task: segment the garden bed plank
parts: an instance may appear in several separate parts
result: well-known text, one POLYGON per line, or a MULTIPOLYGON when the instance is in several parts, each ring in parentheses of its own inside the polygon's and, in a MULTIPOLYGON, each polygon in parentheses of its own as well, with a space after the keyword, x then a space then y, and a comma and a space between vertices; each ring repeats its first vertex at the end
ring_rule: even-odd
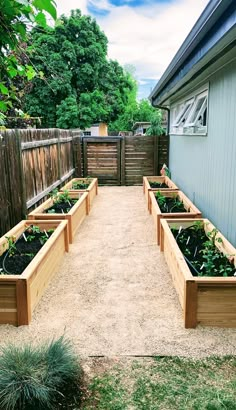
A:
MULTIPOLYGON (((236 327, 236 277, 194 277, 190 271, 182 253, 179 248, 171 231, 171 227, 177 228, 181 226, 185 228, 190 226, 197 221, 202 221, 206 232, 210 232, 216 227, 206 219, 194 219, 190 220, 184 219, 161 219, 161 243, 160 250, 164 252, 165 258, 168 265, 181 306, 183 310, 185 328, 195 328, 199 323, 206 326, 231 327, 236 327)), ((236 255, 236 250, 222 234, 218 231, 217 237, 222 239, 222 243, 216 242, 217 248, 226 255, 236 255)), ((234 262, 236 268, 236 259, 234 262)))
POLYGON ((98 179, 96 178, 92 178, 90 185, 85 189, 76 189, 72 188, 73 183, 81 181, 84 182, 88 180, 88 178, 75 178, 70 181, 64 186, 60 189, 60 192, 62 192, 66 190, 70 192, 69 193, 88 192, 88 211, 90 211, 92 203, 94 199, 98 193, 98 179))
POLYGON ((143 190, 147 203, 149 212, 151 213, 151 203, 150 192, 157 190, 163 191, 170 190, 176 190, 180 189, 178 187, 169 177, 165 176, 144 176, 143 179, 143 190), (148 182, 153 182, 164 183, 169 187, 167 188, 151 188, 150 183, 148 182))
POLYGON ((160 223, 161 219, 192 218, 201 218, 201 214, 200 210, 196 207, 182 191, 176 190, 167 190, 162 194, 167 197, 178 197, 182 201, 185 208, 188 212, 168 213, 162 213, 160 208, 156 200, 155 193, 161 190, 157 189, 149 192, 151 203, 151 211, 153 218, 155 226, 157 238, 157 244, 160 245, 161 226, 160 223))
MULTIPOLYGON (((40 299, 60 263, 64 253, 69 251, 68 226, 67 221, 34 221, 29 220, 22 221, 8 232, 5 235, 9 237, 12 236, 19 237, 25 230, 29 226, 33 224, 37 226, 41 229, 55 229, 54 233, 43 246, 26 268, 20 275, 0 275, 0 324, 25 325, 30 323, 33 311, 40 299)), ((1 255, 8 247, 8 242, 5 236, 0 239, 0 249, 1 255)))
POLYGON ((37 207, 37 208, 28 214, 28 220, 46 220, 44 221, 52 220, 68 220, 69 239, 69 243, 72 243, 75 234, 77 230, 85 218, 89 214, 88 193, 84 191, 80 192, 76 191, 78 192, 73 192, 69 193, 69 197, 72 199, 80 198, 71 209, 68 213, 64 214, 58 213, 45 213, 44 211, 51 207, 53 204, 53 200, 54 199, 50 198, 37 207))

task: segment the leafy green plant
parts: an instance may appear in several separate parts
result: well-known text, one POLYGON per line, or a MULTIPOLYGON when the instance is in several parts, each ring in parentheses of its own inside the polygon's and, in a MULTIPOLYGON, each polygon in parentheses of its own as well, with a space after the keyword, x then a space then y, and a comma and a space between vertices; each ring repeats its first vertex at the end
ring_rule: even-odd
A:
POLYGON ((214 228, 213 230, 207 233, 205 232, 202 221, 195 221, 192 225, 184 229, 180 228, 172 228, 172 232, 180 248, 191 271, 194 276, 221 276, 226 277, 235 275, 235 268, 233 263, 234 255, 226 255, 219 250, 216 243, 223 243, 222 239, 218 235, 218 230, 214 228))
POLYGON ((72 182, 72 189, 87 189, 91 182, 91 177, 87 177, 86 179, 82 180, 80 180, 72 182))
POLYGON ((31 225, 27 230, 27 232, 31 233, 31 232, 35 234, 38 233, 40 233, 40 228, 39 227, 35 225, 31 225))
POLYGON ((67 388, 77 382, 81 372, 77 358, 73 352, 71 343, 62 336, 58 339, 39 347, 34 347, 27 345, 20 347, 9 345, 3 348, 0 358, 0 405, 4 410, 43 409, 53 409, 57 408, 57 401, 63 394, 67 388))
POLYGON ((157 192, 156 192, 155 196, 157 201, 159 205, 164 205, 166 202, 166 197, 159 191, 157 192))
POLYGON ((179 196, 173 197, 168 197, 164 195, 159 191, 155 194, 156 199, 161 210, 161 212, 165 213, 180 212, 186 212, 183 202, 177 197, 179 196))
POLYGON ((70 191, 66 190, 62 192, 58 193, 58 191, 59 190, 55 189, 50 193, 50 196, 55 204, 63 202, 69 202, 70 204, 70 199, 69 192, 70 191))
POLYGON ((16 243, 16 238, 15 236, 7 237, 6 235, 6 238, 8 242, 8 252, 9 256, 13 256, 16 252, 16 246, 15 241, 16 243))

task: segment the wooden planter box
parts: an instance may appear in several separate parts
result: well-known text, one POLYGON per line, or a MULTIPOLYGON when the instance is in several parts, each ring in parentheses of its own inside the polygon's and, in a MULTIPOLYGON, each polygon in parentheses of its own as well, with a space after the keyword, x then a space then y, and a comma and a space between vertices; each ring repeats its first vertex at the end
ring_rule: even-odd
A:
POLYGON ((88 178, 75 178, 70 181, 64 186, 59 190, 62 191, 66 190, 70 192, 70 193, 87 192, 88 192, 88 203, 89 211, 90 211, 92 203, 94 199, 98 193, 98 179, 96 178, 91 178, 91 180, 90 184, 87 189, 83 190, 84 189, 76 189, 72 188, 74 182, 84 182, 88 180, 88 178))
POLYGON ((161 190, 158 189, 156 190, 150 191, 149 196, 150 194, 151 206, 151 212, 153 217, 156 230, 157 238, 157 244, 160 245, 160 231, 161 227, 160 223, 161 219, 184 218, 201 218, 202 214, 201 213, 182 191, 174 190, 170 191, 166 191, 162 194, 167 197, 174 197, 178 196, 183 203, 184 207, 188 212, 170 213, 162 213, 158 204, 155 197, 155 193, 161 190))
POLYGON ((78 228, 89 212, 88 203, 88 192, 77 192, 75 193, 70 193, 69 197, 73 199, 78 198, 80 199, 77 202, 71 209, 67 214, 56 213, 50 214, 43 212, 53 205, 53 200, 54 199, 50 198, 37 207, 37 208, 28 214, 28 219, 33 220, 68 220, 69 238, 69 242, 72 243, 76 232, 78 228))
MULTIPOLYGON (((29 264, 25 270, 19 275, 0 275, 0 324, 27 325, 31 322, 32 313, 58 267, 65 252, 69 252, 68 229, 68 225, 67 221, 34 221, 33 224, 37 226, 41 229, 55 229, 52 235, 29 264)), ((7 237, 15 236, 17 238, 23 233, 28 226, 32 225, 33 221, 22 221, 12 229, 6 233, 7 237)), ((0 239, 0 253, 2 254, 8 247, 8 242, 5 236, 0 239)))
MULTIPOLYGON (((182 253, 179 248, 171 231, 171 228, 186 227, 191 226, 197 219, 190 220, 186 219, 166 220, 162 219, 161 224, 161 251, 164 251, 165 258, 171 273, 174 286, 178 295, 181 306, 183 310, 184 324, 186 328, 194 328, 199 324, 207 326, 230 327, 236 327, 236 277, 196 277, 192 275, 182 253)), ((222 243, 216 242, 216 245, 221 252, 228 255, 236 255, 236 250, 220 232, 216 235, 222 239, 222 243)), ((206 232, 212 231, 215 227, 206 219, 199 219, 203 223, 206 232)), ((234 262, 236 267, 236 259, 234 262)))
POLYGON ((144 176, 143 179, 143 191, 145 195, 146 200, 148 205, 148 209, 151 214, 151 205, 150 192, 151 192, 155 190, 165 191, 174 189, 172 190, 177 190, 179 189, 169 177, 165 176, 144 176), (167 188, 151 188, 149 181, 152 182, 164 183, 169 187, 167 188))

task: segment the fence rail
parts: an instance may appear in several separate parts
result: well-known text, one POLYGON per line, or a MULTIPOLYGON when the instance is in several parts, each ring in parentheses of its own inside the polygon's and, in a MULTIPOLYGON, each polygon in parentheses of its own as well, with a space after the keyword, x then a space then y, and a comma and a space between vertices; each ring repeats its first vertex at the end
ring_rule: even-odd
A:
POLYGON ((80 132, 54 129, 37 130, 33 129, 27 130, 13 130, 1 131, 0 148, 0 236, 21 220, 25 218, 29 209, 44 199, 52 189, 59 187, 73 176, 79 177, 88 175, 97 177, 102 184, 127 185, 142 184, 142 175, 158 175, 162 164, 168 162, 169 139, 167 136, 153 137, 140 136, 136 137, 129 136, 121 137, 81 137, 80 132))

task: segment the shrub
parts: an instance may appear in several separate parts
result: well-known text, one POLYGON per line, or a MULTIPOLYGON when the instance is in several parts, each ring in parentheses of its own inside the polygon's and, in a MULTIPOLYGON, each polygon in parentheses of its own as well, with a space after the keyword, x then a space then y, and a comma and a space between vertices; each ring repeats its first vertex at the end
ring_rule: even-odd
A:
POLYGON ((10 345, 2 349, 2 353, 0 357, 0 407, 5 410, 26 409, 55 409, 55 403, 63 396, 63 392, 68 391, 68 388, 74 386, 78 380, 81 373, 79 364, 77 358, 73 352, 71 343, 63 337, 39 347, 32 347, 27 345, 22 347, 18 347, 10 345))

